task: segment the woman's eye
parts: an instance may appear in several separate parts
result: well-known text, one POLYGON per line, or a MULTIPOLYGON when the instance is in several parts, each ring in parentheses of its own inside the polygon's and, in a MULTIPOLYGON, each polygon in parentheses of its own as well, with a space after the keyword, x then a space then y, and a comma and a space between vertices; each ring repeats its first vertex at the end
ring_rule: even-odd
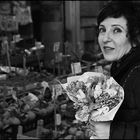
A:
POLYGON ((115 33, 119 33, 123 31, 119 28, 116 28, 112 31, 115 33))
POLYGON ((103 28, 99 28, 98 32, 101 33, 105 32, 106 30, 103 28))

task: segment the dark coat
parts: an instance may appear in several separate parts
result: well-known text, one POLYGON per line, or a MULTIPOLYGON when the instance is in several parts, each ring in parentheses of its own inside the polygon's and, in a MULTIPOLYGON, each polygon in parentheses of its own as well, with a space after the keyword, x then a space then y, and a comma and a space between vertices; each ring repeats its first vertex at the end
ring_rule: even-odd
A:
POLYGON ((110 139, 140 139, 140 48, 135 48, 130 51, 129 54, 125 55, 122 59, 117 62, 115 62, 112 64, 111 71, 111 76, 113 76, 116 81, 124 88, 124 100, 121 106, 116 114, 114 119, 111 124, 110 133, 110 139))

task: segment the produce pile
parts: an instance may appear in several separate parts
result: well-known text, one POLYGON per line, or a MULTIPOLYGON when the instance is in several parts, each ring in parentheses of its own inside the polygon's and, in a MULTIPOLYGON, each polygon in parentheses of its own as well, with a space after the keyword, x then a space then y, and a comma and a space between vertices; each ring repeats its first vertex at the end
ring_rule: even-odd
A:
POLYGON ((15 75, 15 73, 12 73, 8 74, 8 78, 5 80, 0 80, 0 132, 0 136, 7 131, 11 130, 10 131, 12 134, 12 130, 13 126, 23 125, 28 124, 28 125, 35 121, 39 119, 47 116, 48 114, 53 113, 54 107, 54 105, 52 99, 52 92, 47 81, 51 80, 49 78, 45 76, 45 74, 34 72, 30 72, 26 77, 19 75, 15 75))
POLYGON ((73 139, 71 140, 78 139, 88 139, 88 132, 86 132, 84 128, 83 128, 78 124, 73 121, 74 122, 70 122, 70 121, 66 119, 67 120, 63 120, 60 126, 58 127, 57 132, 52 129, 52 127, 48 128, 49 129, 44 129, 44 131, 42 133, 40 138, 49 139, 73 139))
MULTIPOLYGON (((26 77, 12 73, 8 74, 8 78, 5 80, 0 80, 0 138, 4 139, 3 138, 7 139, 17 135, 17 130, 15 134, 14 134, 13 130, 16 128, 12 126, 15 126, 22 125, 24 129, 24 133, 26 131, 27 133, 28 129, 28 128, 32 129, 36 128, 36 124, 37 120, 42 119, 45 121, 44 128, 39 138, 52 139, 84 139, 88 136, 87 135, 84 129, 79 125, 80 124, 75 122, 75 110, 74 110, 72 101, 68 99, 68 97, 60 91, 56 90, 57 97, 54 104, 54 100, 53 93, 51 85, 53 85, 54 80, 53 82, 52 77, 47 77, 44 73, 30 72, 26 77), (57 127, 57 132, 55 129, 54 112, 54 108, 56 112, 56 113, 61 115, 61 122, 57 127), (1 136, 1 135, 5 133, 6 134, 11 134, 5 137, 1 136), (35 124, 34 128, 29 128, 34 125, 35 124), (60 94, 57 93, 60 92, 60 94), (46 84, 49 83, 48 85, 46 84)), ((65 82, 65 79, 61 79, 64 80, 65 82)))
POLYGON ((54 123, 49 124, 45 125, 43 130, 40 136, 41 139, 88 139, 88 132, 86 132, 85 128, 75 120, 75 110, 73 109, 73 105, 72 101, 68 100, 66 94, 62 94, 58 96, 56 100, 56 103, 58 107, 56 111, 56 114, 61 116, 60 123, 56 125, 56 130, 54 123))

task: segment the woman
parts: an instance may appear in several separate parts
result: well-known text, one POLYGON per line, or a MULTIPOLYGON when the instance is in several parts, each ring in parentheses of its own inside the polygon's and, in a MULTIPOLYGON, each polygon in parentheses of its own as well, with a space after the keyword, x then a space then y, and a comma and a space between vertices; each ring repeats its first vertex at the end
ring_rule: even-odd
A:
POLYGON ((108 61, 112 61, 111 72, 110 70, 111 75, 124 89, 125 97, 124 95, 124 100, 121 106, 115 116, 114 120, 110 122, 91 122, 92 138, 95 139, 140 139, 140 21, 137 19, 140 19, 137 14, 138 13, 134 7, 134 3, 130 2, 120 2, 112 1, 107 4, 99 14, 97 19, 98 27, 98 42, 104 57, 108 61))

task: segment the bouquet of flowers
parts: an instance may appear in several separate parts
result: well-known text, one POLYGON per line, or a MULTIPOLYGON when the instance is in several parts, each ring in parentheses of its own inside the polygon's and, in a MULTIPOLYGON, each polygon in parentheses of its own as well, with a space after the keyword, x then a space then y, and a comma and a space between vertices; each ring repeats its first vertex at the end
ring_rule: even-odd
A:
POLYGON ((76 110, 75 118, 79 121, 87 124, 90 120, 95 121, 112 121, 116 113, 123 101, 124 97, 124 91, 122 87, 113 79, 113 77, 105 75, 101 73, 95 72, 85 72, 85 73, 79 76, 68 77, 67 82, 67 83, 61 85, 65 89, 68 96, 74 103, 74 107, 76 110))

